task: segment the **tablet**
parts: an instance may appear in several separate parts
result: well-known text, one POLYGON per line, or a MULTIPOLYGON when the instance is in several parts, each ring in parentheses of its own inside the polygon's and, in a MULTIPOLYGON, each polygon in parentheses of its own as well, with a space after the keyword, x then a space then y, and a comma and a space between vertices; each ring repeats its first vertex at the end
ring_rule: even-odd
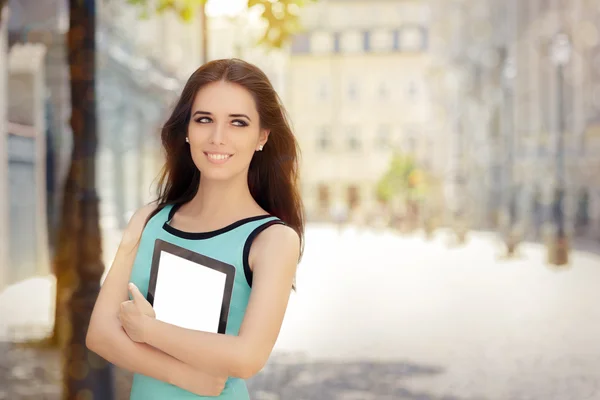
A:
POLYGON ((158 320, 188 329, 225 334, 234 280, 236 270, 234 266, 162 240, 158 238, 155 243, 151 267, 147 299, 153 306, 158 320))

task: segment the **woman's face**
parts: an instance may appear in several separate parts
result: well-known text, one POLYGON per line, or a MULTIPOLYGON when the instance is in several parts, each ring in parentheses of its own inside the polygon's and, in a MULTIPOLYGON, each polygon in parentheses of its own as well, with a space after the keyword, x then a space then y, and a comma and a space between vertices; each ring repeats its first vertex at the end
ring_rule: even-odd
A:
POLYGON ((260 128, 260 123, 258 113, 253 97, 246 89, 241 86, 227 82, 219 81, 207 85, 198 91, 192 106, 190 122, 188 128, 188 137, 193 161, 201 173, 202 179, 212 179, 225 180, 247 171, 251 160, 260 145, 264 145, 268 137, 268 131, 260 128))

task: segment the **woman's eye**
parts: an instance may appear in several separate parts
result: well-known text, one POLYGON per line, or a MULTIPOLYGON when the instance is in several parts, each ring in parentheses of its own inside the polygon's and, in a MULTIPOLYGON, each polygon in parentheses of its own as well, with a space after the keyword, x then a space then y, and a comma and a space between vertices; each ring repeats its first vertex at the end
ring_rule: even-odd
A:
POLYGON ((211 121, 210 118, 206 117, 202 117, 198 119, 197 118, 196 122, 201 123, 209 123, 211 121))
POLYGON ((236 126, 243 127, 248 125, 247 122, 246 122, 242 120, 233 120, 232 123, 236 126))

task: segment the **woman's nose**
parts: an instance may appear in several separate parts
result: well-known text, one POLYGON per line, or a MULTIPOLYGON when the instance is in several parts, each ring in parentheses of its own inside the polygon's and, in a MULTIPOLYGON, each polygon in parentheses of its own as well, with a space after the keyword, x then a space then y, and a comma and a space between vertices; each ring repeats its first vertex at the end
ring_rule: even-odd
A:
POLYGON ((213 125, 214 127, 211 133, 211 142, 215 144, 223 144, 224 142, 225 137, 226 133, 226 126, 224 126, 224 124, 217 123, 213 125))

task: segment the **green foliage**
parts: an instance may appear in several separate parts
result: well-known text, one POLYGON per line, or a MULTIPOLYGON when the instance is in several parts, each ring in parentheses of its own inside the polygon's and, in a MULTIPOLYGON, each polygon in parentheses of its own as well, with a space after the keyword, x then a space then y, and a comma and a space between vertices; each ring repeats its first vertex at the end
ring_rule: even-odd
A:
POLYGON ((140 7, 141 11, 140 17, 144 19, 155 13, 159 13, 159 14, 168 10, 173 11, 178 14, 183 21, 190 22, 194 17, 202 5, 206 3, 207 0, 127 0, 127 3, 140 7))
MULTIPOLYGON (((262 9, 261 17, 266 23, 265 33, 259 41, 259 44, 267 46, 269 48, 282 48, 291 38, 295 34, 302 30, 299 14, 302 7, 310 3, 314 3, 319 0, 248 0, 247 5, 249 9, 254 7, 262 9)), ((156 13, 161 13, 168 10, 174 11, 180 16, 183 21, 188 22, 192 20, 197 14, 202 4, 206 3, 207 0, 127 0, 127 3, 140 7, 141 11, 140 17, 145 18, 156 13)))
POLYGON ((302 27, 300 21, 299 13, 301 8, 309 3, 314 3, 318 0, 248 0, 248 8, 257 7, 262 8, 262 18, 268 24, 264 34, 258 43, 271 48, 282 48, 291 38, 295 34, 301 31, 302 27))
POLYGON ((425 181, 423 172, 419 170, 414 160, 411 156, 398 153, 395 153, 392 157, 389 169, 382 177, 378 183, 377 188, 377 197, 384 201, 388 202, 400 196, 410 199, 424 195, 425 187, 425 181))

